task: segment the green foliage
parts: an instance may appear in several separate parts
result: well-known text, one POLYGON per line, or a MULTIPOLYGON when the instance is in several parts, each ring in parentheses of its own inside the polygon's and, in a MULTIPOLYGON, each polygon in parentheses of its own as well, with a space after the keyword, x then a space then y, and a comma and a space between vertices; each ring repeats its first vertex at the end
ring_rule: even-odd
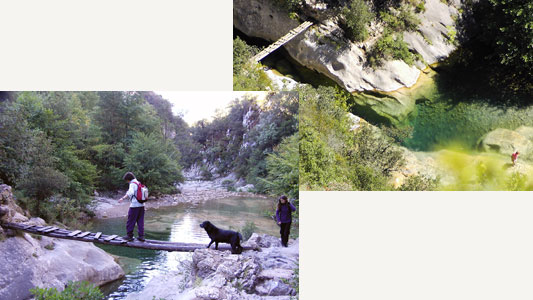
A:
POLYGON ((243 238, 245 241, 249 239, 253 233, 257 231, 258 227, 256 226, 254 222, 248 220, 241 230, 243 237, 243 238))
POLYGON ((420 19, 415 15, 411 6, 407 5, 403 5, 396 9, 391 7, 388 11, 384 11, 380 13, 380 18, 384 23, 387 29, 393 32, 415 31, 420 23, 420 19))
POLYGON ((387 29, 385 32, 372 47, 369 52, 367 56, 368 62, 370 66, 374 68, 382 65, 384 60, 389 60, 393 59, 402 60, 409 65, 413 65, 417 59, 421 60, 421 56, 410 51, 407 44, 403 39, 402 34, 396 34, 389 32, 387 29))
POLYGON ((20 92, 12 94, 12 100, 0 103, 0 168, 0 180, 23 192, 18 201, 36 215, 51 221, 72 222, 77 218, 85 218, 92 214, 86 208, 94 189, 114 190, 123 186, 122 176, 126 167, 137 167, 141 175, 151 177, 148 181, 153 191, 167 191, 174 190, 173 182, 181 180, 181 168, 178 163, 180 156, 171 138, 175 130, 183 128, 183 120, 178 116, 174 116, 169 102, 150 92, 20 92), (142 159, 144 163, 137 165, 137 159, 142 159))
POLYGON ((491 51, 485 54, 481 52, 485 59, 485 63, 490 66, 491 84, 504 90, 518 93, 523 92, 529 95, 533 92, 533 3, 521 0, 490 0, 480 2, 474 5, 474 18, 480 29, 480 39, 484 44, 491 51))
POLYGON ((233 90, 240 91, 250 91, 273 90, 273 84, 269 77, 262 69, 261 64, 251 62, 251 58, 260 51, 255 47, 248 45, 238 37, 233 40, 233 90))
POLYGON ((296 12, 303 7, 303 1, 301 0, 273 0, 273 3, 279 7, 283 8, 289 12, 290 13, 294 13, 296 12))
POLYGON ((458 44, 457 37, 457 32, 453 26, 446 26, 447 30, 447 34, 445 37, 448 43, 456 45, 458 44))
POLYGON ((162 140, 160 136, 153 134, 136 133, 133 138, 129 153, 124 157, 124 171, 132 171, 142 183, 149 187, 151 192, 160 193, 176 193, 175 185, 183 181, 183 177, 181 173, 181 167, 178 162, 179 160, 179 153, 175 147, 171 144, 162 140))
POLYGON ((302 189, 321 190, 389 190, 393 189, 390 183, 392 172, 399 170, 405 164, 402 152, 395 144, 395 139, 401 139, 410 134, 409 130, 400 130, 388 129, 385 134, 369 125, 362 124, 356 129, 351 129, 352 125, 347 112, 347 107, 353 103, 352 95, 339 92, 332 88, 319 87, 317 90, 307 87, 300 91, 301 103, 301 118, 299 151, 300 161, 300 184, 302 189))
POLYGON ((34 295, 36 300, 99 300, 104 299, 104 295, 99 289, 99 288, 90 283, 85 281, 79 282, 74 282, 70 281, 64 290, 60 292, 55 288, 42 288, 36 287, 29 290, 34 295))
POLYGON ((398 190, 403 191, 431 191, 436 190, 438 186, 439 180, 420 175, 414 175, 408 177, 406 181, 400 186, 398 190))
MULTIPOLYGON (((217 116, 210 122, 204 120, 197 123, 192 129, 192 138, 201 150, 202 163, 198 162, 202 174, 206 176, 212 176, 206 171, 211 168, 215 174, 225 175, 235 171, 237 176, 256 186, 256 192, 269 193, 272 186, 268 185, 268 177, 267 158, 281 142, 284 138, 293 134, 298 130, 298 98, 296 93, 292 92, 270 93, 265 100, 258 101, 256 97, 247 97, 233 102, 229 105, 227 114, 217 116)), ((270 179, 276 177, 272 175, 270 179)))
POLYGON ((267 176, 264 180, 269 192, 275 195, 285 194, 290 198, 297 198, 299 189, 299 136, 297 132, 296 134, 286 138, 275 148, 275 152, 268 155, 266 159, 267 176))
POLYGON ((328 146, 320 137, 319 132, 309 127, 303 126, 300 130, 299 154, 300 158, 300 172, 302 181, 312 183, 312 185, 324 186, 334 178, 336 174, 335 169, 336 164, 334 152, 328 146))
POLYGON ((446 151, 441 154, 437 161, 442 168, 446 171, 450 178, 445 185, 441 185, 440 189, 447 190, 472 190, 476 191, 485 190, 491 191, 496 190, 529 190, 533 189, 533 174, 523 174, 509 170, 510 165, 507 161, 507 156, 504 161, 501 156, 484 154, 482 155, 473 155, 458 151, 446 151))
POLYGON ((373 20, 374 16, 366 2, 363 0, 352 0, 349 5, 343 8, 341 13, 348 38, 354 41, 362 41, 366 39, 368 35, 367 25, 373 20))

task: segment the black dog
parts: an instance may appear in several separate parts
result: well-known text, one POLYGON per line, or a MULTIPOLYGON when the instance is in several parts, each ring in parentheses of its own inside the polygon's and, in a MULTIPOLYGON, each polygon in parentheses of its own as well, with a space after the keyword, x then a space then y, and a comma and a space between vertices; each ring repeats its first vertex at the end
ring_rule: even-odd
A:
POLYGON ((227 243, 231 245, 232 250, 232 254, 241 254, 244 248, 240 244, 240 242, 243 238, 241 234, 238 232, 227 230, 220 229, 208 221, 204 221, 204 222, 200 224, 200 227, 204 228, 211 240, 207 248, 211 246, 214 241, 215 245, 215 249, 218 250, 218 246, 219 242, 222 243, 227 243))

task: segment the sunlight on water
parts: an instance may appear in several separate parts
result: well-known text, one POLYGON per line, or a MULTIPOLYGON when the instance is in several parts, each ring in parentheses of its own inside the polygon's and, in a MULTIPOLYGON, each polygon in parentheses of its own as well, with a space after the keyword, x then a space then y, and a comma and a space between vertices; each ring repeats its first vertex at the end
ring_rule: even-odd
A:
MULTIPOLYGON (((182 242, 199 243, 207 245, 210 241, 204 229, 198 226, 202 221, 209 220, 219 228, 239 230, 248 222, 254 222, 258 229, 258 233, 264 233, 276 236, 279 230, 277 224, 270 218, 265 216, 265 212, 272 212, 275 208, 275 200, 259 198, 226 198, 201 204, 196 207, 184 205, 156 210, 148 210, 145 214, 145 235, 147 239, 152 239, 176 242, 182 242)), ((125 278, 102 287, 103 292, 108 295, 108 299, 124 299, 130 293, 142 290, 153 277, 180 268, 180 262, 191 258, 193 253, 181 252, 170 252, 118 247, 106 245, 96 245, 109 253, 118 256, 119 262, 127 274, 125 278)), ((106 219, 96 221, 93 226, 92 231, 125 235, 125 229, 126 217, 106 219)), ((138 232, 134 231, 135 236, 138 232)))

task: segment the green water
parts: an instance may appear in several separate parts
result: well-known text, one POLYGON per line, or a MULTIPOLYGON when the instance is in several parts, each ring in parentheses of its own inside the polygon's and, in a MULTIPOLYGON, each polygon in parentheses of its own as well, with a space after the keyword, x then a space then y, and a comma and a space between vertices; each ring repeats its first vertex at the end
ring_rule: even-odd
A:
MULTIPOLYGON (((407 124, 413 128, 413 137, 403 142, 410 149, 421 151, 431 151, 446 148, 451 146, 468 150, 475 150, 479 140, 487 133, 497 128, 504 128, 513 130, 522 125, 533 126, 533 106, 516 103, 525 103, 524 99, 517 99, 512 96, 504 97, 497 90, 492 90, 484 83, 473 80, 457 80, 455 73, 438 73, 435 79, 436 88, 433 94, 417 101, 415 109, 408 117, 407 124)), ((475 74, 468 74, 463 76, 475 76, 475 74)))
MULTIPOLYGON (((203 229, 198 226, 207 219, 220 228, 240 230, 248 221, 254 222, 258 228, 257 232, 269 234, 275 236, 279 235, 278 225, 269 217, 265 217, 265 212, 274 210, 275 199, 245 198, 239 197, 214 200, 197 206, 185 205, 155 210, 147 210, 145 214, 145 235, 147 239, 154 239, 179 242, 204 243, 208 244, 209 238, 203 229)), ((130 293, 142 290, 153 277, 168 271, 178 269, 182 260, 191 259, 192 253, 157 251, 102 245, 96 245, 117 257, 126 274, 125 278, 107 285, 102 288, 108 299, 123 299, 130 293)), ((125 235, 126 217, 97 220, 89 230, 125 235)))

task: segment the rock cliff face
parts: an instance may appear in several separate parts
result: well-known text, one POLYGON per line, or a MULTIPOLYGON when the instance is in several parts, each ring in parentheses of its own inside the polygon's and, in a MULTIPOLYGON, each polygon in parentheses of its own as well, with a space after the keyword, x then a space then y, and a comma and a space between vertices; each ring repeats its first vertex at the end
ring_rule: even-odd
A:
MULTIPOLYGON (((421 71, 425 66, 445 59, 457 47, 449 38, 452 31, 457 31, 455 20, 462 5, 460 0, 451 0, 446 4, 439 0, 425 0, 425 12, 418 14, 421 24, 417 32, 404 32, 404 39, 411 49, 421 54, 425 62, 412 67, 399 60, 388 61, 378 69, 373 69, 366 65, 366 53, 375 42, 384 29, 378 24, 372 24, 370 29, 371 37, 362 43, 353 43, 342 37, 342 29, 338 26, 336 17, 330 17, 323 20, 285 45, 288 52, 295 60, 306 67, 317 71, 336 81, 340 85, 350 92, 374 90, 381 91, 393 91, 403 87, 410 87, 416 83, 421 71)), ((299 22, 290 18, 287 12, 275 6, 268 0, 233 0, 233 25, 248 36, 258 37, 272 41, 276 40, 298 25, 299 22)), ((320 11, 317 7, 314 12, 320 11)))
POLYGON ((128 299, 150 299, 154 296, 164 298, 168 300, 183 299, 209 300, 207 299, 248 300, 256 299, 287 300, 296 295, 295 287, 298 285, 295 272, 298 268, 299 253, 298 241, 290 240, 288 249, 280 246, 279 238, 266 235, 254 234, 244 245, 261 246, 262 252, 247 251, 240 255, 234 255, 227 251, 218 251, 210 249, 200 249, 195 251, 192 256, 192 260, 183 264, 178 271, 173 271, 168 274, 155 277, 148 284, 142 292, 129 295, 128 299))
MULTIPOLYGON (((54 287, 61 291, 68 281, 88 281, 97 285, 101 285, 120 278, 124 276, 124 272, 111 256, 104 251, 89 243, 35 236, 25 233, 19 234, 9 233, 16 236, 9 237, 0 233, 1 238, 0 247, 0 264, 2 268, 0 275, 0 299, 8 299, 12 300, 27 299, 31 297, 29 290, 34 287, 54 287)), ((44 225, 44 221, 39 218, 29 218, 21 208, 16 204, 10 187, 6 185, 0 185, 0 209, 3 213, 0 222, 18 222, 27 224, 44 225)))

